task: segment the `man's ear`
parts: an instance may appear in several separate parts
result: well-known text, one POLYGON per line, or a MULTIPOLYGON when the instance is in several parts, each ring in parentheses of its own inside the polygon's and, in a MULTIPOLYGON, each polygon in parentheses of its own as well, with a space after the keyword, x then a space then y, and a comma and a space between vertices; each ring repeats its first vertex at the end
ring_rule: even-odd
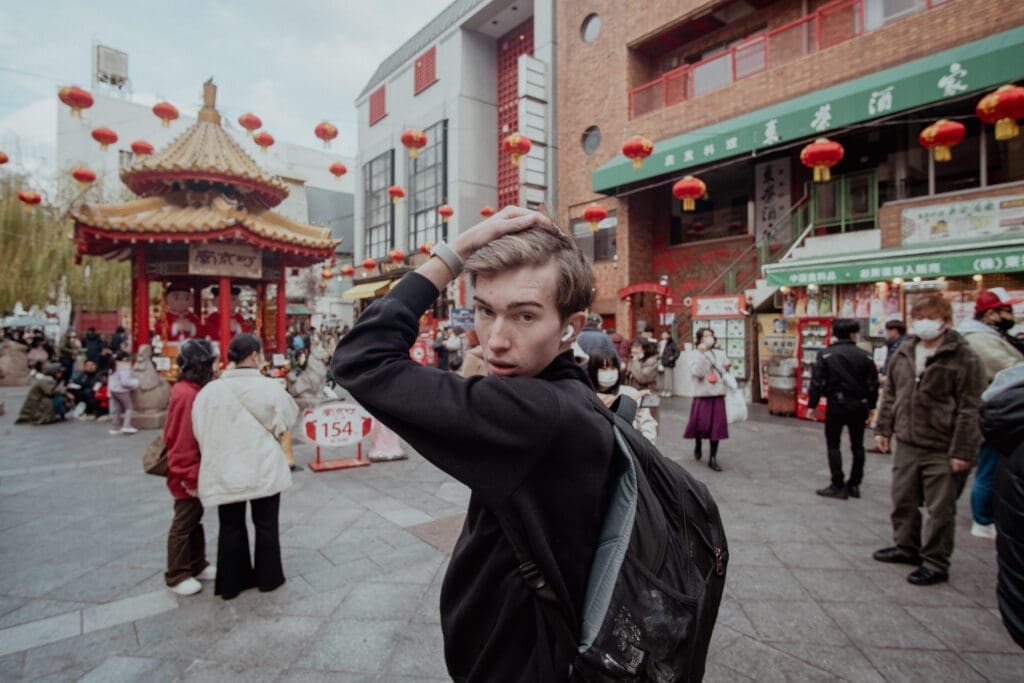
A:
POLYGON ((586 314, 583 312, 578 312, 570 315, 563 324, 562 329, 563 333, 565 332, 567 327, 571 325, 574 331, 571 337, 567 341, 561 342, 565 345, 571 345, 575 340, 583 328, 583 326, 586 321, 586 314))

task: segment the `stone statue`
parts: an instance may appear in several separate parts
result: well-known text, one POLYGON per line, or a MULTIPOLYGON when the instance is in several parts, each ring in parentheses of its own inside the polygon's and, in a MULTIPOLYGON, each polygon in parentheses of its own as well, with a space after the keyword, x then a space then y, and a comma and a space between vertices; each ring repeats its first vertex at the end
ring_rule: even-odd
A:
POLYGON ((313 342, 304 369, 293 369, 287 374, 288 390, 302 411, 318 406, 328 399, 324 390, 326 386, 328 353, 320 343, 313 342))
POLYGON ((9 339, 0 344, 0 386, 27 386, 30 382, 27 355, 28 347, 16 341, 9 339))
POLYGON ((152 361, 152 350, 150 345, 142 345, 138 350, 133 368, 133 374, 139 381, 139 387, 131 393, 134 408, 133 421, 134 426, 140 429, 159 429, 163 427, 166 417, 170 394, 170 386, 167 380, 158 373, 152 361))

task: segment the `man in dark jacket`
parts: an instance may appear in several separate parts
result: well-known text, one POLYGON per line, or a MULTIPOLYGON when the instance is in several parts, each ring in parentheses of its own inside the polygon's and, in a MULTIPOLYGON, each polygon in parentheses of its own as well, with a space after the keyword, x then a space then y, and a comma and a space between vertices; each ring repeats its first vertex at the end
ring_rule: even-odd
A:
POLYGON ((95 327, 89 327, 86 334, 83 338, 83 343, 86 359, 91 360, 99 364, 101 351, 104 347, 104 343, 102 338, 96 331, 95 327))
POLYGON ((592 296, 592 272, 577 245, 539 213, 510 206, 456 237, 452 245, 436 245, 431 259, 400 281, 385 297, 371 305, 337 347, 332 364, 335 379, 364 407, 413 446, 425 458, 472 489, 466 521, 447 570, 441 594, 441 620, 448 672, 457 681, 566 681, 574 653, 556 644, 555 631, 545 620, 535 594, 519 572, 517 556, 502 527, 518 533, 573 624, 578 624, 612 474, 613 437, 609 422, 588 402, 589 380, 573 360, 571 346, 583 324, 592 296), (475 325, 491 375, 466 378, 416 364, 408 353, 417 338, 419 318, 464 266, 474 283, 475 325))
POLYGON ((994 499, 995 523, 998 530, 996 541, 998 569, 997 600, 1004 624, 1013 639, 1024 649, 1024 363, 998 373, 995 380, 983 396, 985 403, 982 420, 982 429, 986 442, 997 450, 1001 456, 998 464, 994 499))
POLYGON ((913 585, 929 585, 946 581, 954 542, 956 504, 981 444, 979 413, 985 378, 980 359, 960 334, 952 329, 952 306, 940 296, 932 295, 918 300, 911 309, 913 338, 899 347, 892 359, 880 410, 877 439, 881 450, 888 453, 892 435, 897 436, 898 444, 893 461, 892 493, 893 509, 891 514, 895 545, 875 551, 876 561, 921 565, 907 577, 913 585), (930 510, 922 537, 921 505, 930 510))
POLYGON ((814 368, 809 394, 809 412, 816 408, 822 397, 827 397, 825 431, 829 465, 831 472, 831 485, 815 492, 822 496, 843 499, 860 497, 859 486, 862 480, 865 460, 864 433, 870 410, 878 400, 878 373, 871 354, 855 345, 861 326, 856 320, 840 319, 833 324, 832 331, 837 341, 819 354, 814 368), (841 435, 844 427, 848 430, 853 456, 849 479, 845 481, 840 448, 841 435))
POLYGON ((591 314, 587 316, 585 325, 576 340, 579 345, 588 356, 592 354, 596 349, 603 349, 618 356, 618 352, 610 337, 601 328, 602 319, 600 315, 596 314, 591 314))

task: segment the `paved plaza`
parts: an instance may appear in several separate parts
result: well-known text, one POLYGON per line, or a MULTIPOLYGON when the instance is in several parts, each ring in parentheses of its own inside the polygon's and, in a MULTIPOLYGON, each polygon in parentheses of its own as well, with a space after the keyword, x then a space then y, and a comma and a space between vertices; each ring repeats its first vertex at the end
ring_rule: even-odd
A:
MULTIPOLYGON (((414 454, 407 461, 321 474, 298 472, 281 503, 281 540, 287 584, 271 594, 247 591, 231 602, 214 596, 210 584, 196 597, 177 597, 164 588, 165 541, 173 506, 162 479, 142 474, 141 452, 154 433, 109 437, 106 424, 71 422, 41 428, 13 425, 25 389, 0 388, 7 410, 0 427, 0 680, 171 681, 446 681, 438 611, 440 585, 469 491, 414 454)), ((828 479, 821 429, 815 424, 768 416, 756 405, 749 422, 736 426, 721 450, 721 475, 695 463, 681 438, 688 402, 674 398, 663 403, 659 447, 708 483, 720 506, 732 552, 725 596, 710 653, 706 681, 1019 681, 1024 679, 1024 653, 1007 636, 996 611, 994 543, 969 536, 969 496, 961 498, 950 583, 921 589, 904 581, 910 567, 875 563, 870 553, 889 543, 889 456, 869 454, 861 500, 835 501, 813 495, 828 479)), ((217 511, 209 510, 204 521, 210 560, 216 551, 217 511)), ((296 456, 303 463, 314 456, 310 446, 297 443, 296 456)))

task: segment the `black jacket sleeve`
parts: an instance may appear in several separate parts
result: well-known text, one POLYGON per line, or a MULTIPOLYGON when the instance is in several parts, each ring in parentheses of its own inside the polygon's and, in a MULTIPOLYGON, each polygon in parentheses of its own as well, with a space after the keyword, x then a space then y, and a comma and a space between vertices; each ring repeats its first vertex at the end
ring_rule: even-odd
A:
POLYGON ((411 272, 383 298, 370 306, 336 348, 331 367, 335 379, 368 411, 413 446, 418 453, 483 497, 484 502, 497 506, 518 487, 547 450, 559 413, 557 394, 549 382, 534 378, 462 377, 458 374, 420 365, 411 359, 409 351, 419 332, 419 319, 437 297, 439 292, 426 278, 411 272))
POLYGON ((865 374, 866 389, 867 389, 868 408, 872 408, 878 404, 879 394, 879 377, 878 370, 871 356, 869 354, 866 359, 865 374))
POLYGON ((828 372, 825 359, 823 354, 819 354, 815 363, 812 374, 812 380, 809 387, 808 406, 809 410, 815 410, 822 397, 826 396, 828 381, 828 372))

